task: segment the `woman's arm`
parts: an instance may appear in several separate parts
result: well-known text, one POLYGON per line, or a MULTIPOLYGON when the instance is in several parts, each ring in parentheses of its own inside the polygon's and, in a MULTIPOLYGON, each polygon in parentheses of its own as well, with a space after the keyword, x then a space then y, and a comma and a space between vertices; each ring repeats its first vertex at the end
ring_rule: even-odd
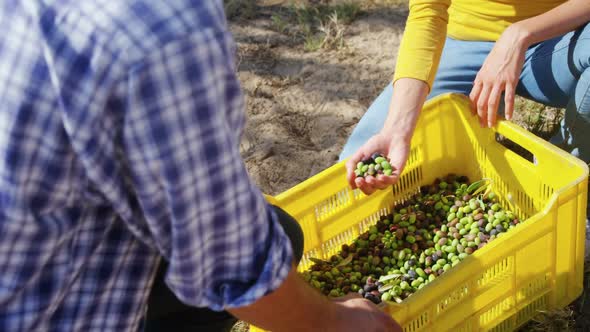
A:
POLYGON ((371 194, 378 189, 382 189, 396 183, 406 163, 409 154, 411 139, 422 107, 428 94, 429 88, 426 82, 412 78, 401 78, 394 82, 393 96, 390 103, 388 115, 381 131, 366 142, 347 162, 348 181, 352 188, 358 188, 366 194, 371 194), (357 162, 366 158, 377 151, 387 155, 391 164, 395 169, 391 176, 382 175, 362 177, 356 177, 354 173, 357 162))
POLYGON ((505 30, 486 59, 476 78, 470 97, 473 103, 473 112, 477 111, 482 128, 495 126, 497 110, 502 92, 504 92, 505 110, 506 118, 511 120, 513 113, 515 91, 523 65, 526 50, 533 44, 559 36, 575 29, 590 21, 590 0, 571 0, 543 14, 513 24, 505 30))
POLYGON ((521 37, 525 43, 530 45, 559 36, 582 26, 590 21, 590 2, 587 0, 570 0, 543 14, 513 24, 521 31, 522 35, 521 37))
POLYGON ((450 0, 410 0, 409 5, 409 13, 403 37, 401 42, 395 69, 394 82, 401 78, 411 78, 423 81, 431 87, 436 73, 446 36, 447 31, 448 15, 447 11, 450 5, 450 0))
POLYGON ((380 133, 374 136, 357 151, 347 162, 347 169, 348 181, 352 188, 358 188, 367 194, 394 184, 398 179, 405 166, 409 151, 411 138, 415 128, 416 122, 432 83, 437 70, 445 40, 448 17, 447 10, 450 4, 450 0, 411 0, 409 4, 410 11, 401 45, 399 50, 394 77, 394 90, 387 119, 380 133), (357 162, 369 156, 376 151, 387 155, 395 169, 391 176, 380 175, 376 177, 356 178, 354 172, 357 162))

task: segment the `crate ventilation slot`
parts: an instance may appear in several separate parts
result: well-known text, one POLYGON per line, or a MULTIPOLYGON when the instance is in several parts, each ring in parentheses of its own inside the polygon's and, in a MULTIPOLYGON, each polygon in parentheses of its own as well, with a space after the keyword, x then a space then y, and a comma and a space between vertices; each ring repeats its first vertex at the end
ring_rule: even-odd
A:
POLYGON ((525 301, 538 296, 548 289, 549 283, 549 275, 544 275, 539 278, 535 279, 529 283, 525 286, 519 289, 517 293, 517 302, 525 301))
POLYGON ((504 279, 509 277, 512 273, 514 260, 513 256, 509 256, 484 271, 477 280, 476 283, 479 289, 491 287, 503 281, 504 279))
POLYGON ((508 190, 506 183, 496 172, 489 174, 484 174, 483 177, 487 178, 491 178, 493 182, 492 188, 495 193, 500 195, 500 196, 504 197, 508 190))
POLYGON ((407 162, 407 166, 412 166, 422 160, 419 158, 421 154, 421 148, 419 147, 415 147, 410 150, 409 156, 407 162))
POLYGON ((354 231, 354 226, 340 233, 336 236, 326 241, 322 245, 322 250, 325 254, 326 259, 327 257, 332 255, 339 251, 342 245, 342 244, 349 243, 357 236, 354 231))
POLYGON ((406 332, 416 332, 420 330, 427 325, 429 321, 428 318, 428 313, 426 312, 422 314, 418 317, 419 318, 413 320, 406 325, 404 326, 403 331, 406 332))
POLYGON ((343 208, 351 204, 349 193, 348 195, 350 189, 346 188, 346 189, 340 191, 331 196, 327 199, 321 202, 315 206, 315 212, 316 220, 320 221, 332 215, 343 208))
MULTIPOLYGON (((512 306, 512 298, 508 297, 501 302, 492 307, 488 310, 480 315, 480 325, 484 326, 489 324, 489 323, 506 314, 506 312, 510 310, 512 306)), ((503 329, 495 330, 503 324, 501 324, 495 327, 493 331, 506 331, 503 329)))
POLYGON ((376 224, 379 219, 383 216, 387 216, 389 212, 387 208, 382 208, 375 213, 371 215, 363 220, 358 224, 359 230, 359 234, 361 234, 368 230, 369 227, 376 224))
POLYGON ((516 204, 514 204, 518 214, 520 218, 527 218, 534 214, 535 212, 535 208, 533 200, 525 193, 522 191, 518 190, 517 193, 517 200, 516 204))
POLYGON ((456 326, 452 329, 449 331, 458 332, 471 332, 475 330, 473 324, 473 320, 470 318, 461 324, 457 326, 456 326))
POLYGON ((547 305, 546 296, 543 296, 538 299, 532 302, 518 311, 516 317, 518 326, 519 325, 528 321, 539 313, 539 311, 547 309, 547 305))
POLYGON ((305 238, 311 238, 314 236, 315 226, 315 222, 316 222, 312 215, 308 214, 307 214, 301 218, 300 221, 304 235, 305 238))
POLYGON ((298 269, 302 271, 307 269, 308 267, 312 265, 310 258, 314 258, 323 257, 320 252, 317 248, 315 248, 304 253, 303 255, 300 263, 298 269))
POLYGON ((506 332, 513 331, 513 324, 512 320, 509 319, 502 322, 489 331, 492 332, 506 332))
POLYGON ((486 172, 486 167, 487 153, 484 147, 477 139, 473 136, 469 138, 470 144, 473 149, 475 156, 479 166, 479 170, 481 174, 485 174, 486 172))
POLYGON ((462 300, 470 294, 469 289, 466 284, 458 287, 458 289, 454 291, 442 300, 437 303, 436 308, 436 316, 438 316, 455 305, 457 303, 462 300))
POLYGON ((554 189, 554 188, 546 184, 542 183, 541 186, 541 196, 545 202, 551 197, 555 190, 554 189))
POLYGON ((420 184, 423 178, 422 168, 423 167, 419 166, 413 169, 408 172, 404 173, 399 180, 397 184, 392 187, 393 193, 395 197, 401 194, 405 193, 409 191, 414 191, 420 184))
POLYGON ((481 174, 485 173, 485 166, 487 158, 487 153, 484 147, 478 143, 472 141, 474 146, 476 147, 476 157, 479 162, 481 166, 481 174))

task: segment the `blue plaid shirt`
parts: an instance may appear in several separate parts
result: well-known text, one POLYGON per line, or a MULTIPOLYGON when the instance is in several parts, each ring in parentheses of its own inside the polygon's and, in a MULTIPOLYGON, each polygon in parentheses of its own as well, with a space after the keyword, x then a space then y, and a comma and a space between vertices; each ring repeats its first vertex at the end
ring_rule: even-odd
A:
POLYGON ((226 24, 221 0, 1 0, 0 5, 0 217, 0 331, 138 331, 146 310, 146 300, 161 256, 171 263, 165 280, 177 296, 186 304, 218 310, 250 304, 280 286, 290 269, 293 254, 288 239, 261 194, 248 177, 238 147, 244 120, 244 103, 235 71, 234 46, 226 24))

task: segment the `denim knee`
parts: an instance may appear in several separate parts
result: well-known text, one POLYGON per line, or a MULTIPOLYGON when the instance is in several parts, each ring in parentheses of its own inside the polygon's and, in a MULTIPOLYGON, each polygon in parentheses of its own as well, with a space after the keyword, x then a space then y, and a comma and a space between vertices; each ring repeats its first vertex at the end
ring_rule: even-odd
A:
POLYGON ((568 63, 570 67, 570 70, 575 70, 578 74, 582 74, 586 69, 590 68, 590 22, 583 27, 573 32, 572 33, 571 41, 574 43, 574 47, 570 49, 570 51, 568 54, 568 63))

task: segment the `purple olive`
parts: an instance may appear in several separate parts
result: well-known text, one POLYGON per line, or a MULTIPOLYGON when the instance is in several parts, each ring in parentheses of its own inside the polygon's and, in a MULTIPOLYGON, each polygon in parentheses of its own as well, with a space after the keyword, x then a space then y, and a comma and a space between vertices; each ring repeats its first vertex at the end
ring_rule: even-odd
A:
POLYGON ((381 301, 381 299, 373 294, 371 293, 365 293, 364 298, 368 299, 369 300, 375 304, 379 304, 381 301))
POLYGON ((366 284, 363 288, 365 292, 370 292, 377 289, 378 287, 377 285, 373 284, 366 284))

